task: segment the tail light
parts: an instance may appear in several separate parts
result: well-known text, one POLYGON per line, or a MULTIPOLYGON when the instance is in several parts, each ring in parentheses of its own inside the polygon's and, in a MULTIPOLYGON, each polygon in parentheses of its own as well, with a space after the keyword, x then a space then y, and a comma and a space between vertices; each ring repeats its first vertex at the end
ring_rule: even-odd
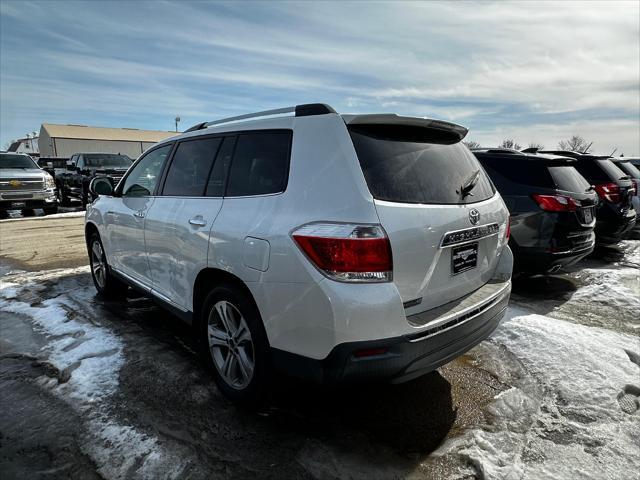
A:
POLYGON ((546 211, 553 212, 575 212, 580 205, 576 200, 571 197, 563 195, 553 195, 533 194, 532 197, 541 208, 546 211))
POLYGON ((369 225, 326 223, 312 223, 300 227, 292 233, 292 237, 299 247, 317 268, 330 278, 341 282, 388 282, 392 280, 392 256, 390 242, 383 228, 379 225, 369 225))
POLYGON ((604 183, 595 185, 595 189, 600 198, 605 201, 612 203, 619 203, 621 199, 620 190, 619 186, 615 183, 604 183))

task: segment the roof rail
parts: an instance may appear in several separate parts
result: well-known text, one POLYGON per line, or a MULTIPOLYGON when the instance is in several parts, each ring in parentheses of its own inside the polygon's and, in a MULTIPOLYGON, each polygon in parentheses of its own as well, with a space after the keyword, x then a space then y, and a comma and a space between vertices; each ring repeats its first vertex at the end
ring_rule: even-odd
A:
POLYGON ((295 117, 320 115, 332 113, 337 113, 332 107, 326 104, 316 103, 318 104, 303 104, 290 107, 268 110, 226 118, 209 122, 203 122, 195 125, 185 131, 184 133, 203 129, 210 126, 223 124, 243 120, 268 116, 279 115, 289 113, 295 113, 295 117))

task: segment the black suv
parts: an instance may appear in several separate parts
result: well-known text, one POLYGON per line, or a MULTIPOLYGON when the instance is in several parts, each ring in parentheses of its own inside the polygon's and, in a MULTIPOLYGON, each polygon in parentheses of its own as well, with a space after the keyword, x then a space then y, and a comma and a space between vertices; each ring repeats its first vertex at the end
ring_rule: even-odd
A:
POLYGON ((110 178, 115 187, 132 163, 132 159, 125 155, 106 153, 77 153, 72 156, 67 164, 66 171, 56 174, 56 183, 59 201, 64 206, 70 205, 72 199, 80 200, 84 208, 91 200, 89 189, 89 183, 95 176, 102 176, 110 178))
POLYGON ((494 149, 474 149, 474 153, 491 178, 511 213, 511 234, 509 243, 514 255, 514 271, 518 273, 535 274, 551 273, 578 261, 592 252, 595 245, 595 211, 598 199, 588 183, 574 168, 576 161, 565 157, 527 154, 515 150, 498 148, 494 149))
POLYGON ((633 206, 632 202, 635 191, 634 185, 630 177, 613 163, 611 157, 593 155, 567 151, 542 151, 538 153, 559 155, 576 159, 575 167, 586 180, 594 186, 595 190, 600 198, 600 202, 597 210, 596 241, 599 245, 612 245, 617 243, 634 227, 636 220, 636 212, 633 206))

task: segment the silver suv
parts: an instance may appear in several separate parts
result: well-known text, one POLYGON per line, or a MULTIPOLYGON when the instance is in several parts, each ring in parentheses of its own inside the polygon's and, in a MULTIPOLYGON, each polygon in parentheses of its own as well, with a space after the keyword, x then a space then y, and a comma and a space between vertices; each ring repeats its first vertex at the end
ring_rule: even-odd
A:
POLYGON ((504 203, 474 156, 461 141, 468 130, 452 123, 390 114, 340 115, 325 104, 310 104, 202 123, 173 138, 161 142, 140 157, 114 189, 108 179, 94 178, 90 188, 99 198, 86 209, 86 237, 95 287, 103 295, 121 294, 127 285, 141 290, 193 325, 219 388, 234 401, 253 402, 262 397, 274 369, 322 382, 369 380, 405 381, 418 377, 459 356, 492 333, 503 316, 510 296, 513 258, 508 246, 509 218, 504 203))
POLYGON ((51 214, 56 213, 58 209, 54 179, 50 174, 41 169, 29 155, 9 152, 0 152, 0 214, 4 214, 10 210, 30 210, 38 208, 43 208, 45 214, 51 214))

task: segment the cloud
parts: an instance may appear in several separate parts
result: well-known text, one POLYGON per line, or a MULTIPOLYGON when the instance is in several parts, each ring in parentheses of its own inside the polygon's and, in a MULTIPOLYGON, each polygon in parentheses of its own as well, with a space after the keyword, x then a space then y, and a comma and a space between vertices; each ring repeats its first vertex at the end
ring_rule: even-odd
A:
POLYGON ((460 122, 478 131, 578 126, 595 130, 605 122, 617 122, 624 130, 608 129, 614 144, 619 137, 629 151, 637 148, 640 105, 640 5, 636 2, 560 2, 543 4, 523 2, 396 2, 363 4, 359 2, 243 2, 239 3, 165 2, 61 3, 51 2, 0 3, 0 39, 2 48, 0 82, 1 142, 46 119, 76 123, 133 122, 142 128, 170 127, 170 117, 178 113, 193 123, 221 116, 298 103, 324 101, 341 111, 372 112, 390 110, 409 115, 436 116, 460 122))

